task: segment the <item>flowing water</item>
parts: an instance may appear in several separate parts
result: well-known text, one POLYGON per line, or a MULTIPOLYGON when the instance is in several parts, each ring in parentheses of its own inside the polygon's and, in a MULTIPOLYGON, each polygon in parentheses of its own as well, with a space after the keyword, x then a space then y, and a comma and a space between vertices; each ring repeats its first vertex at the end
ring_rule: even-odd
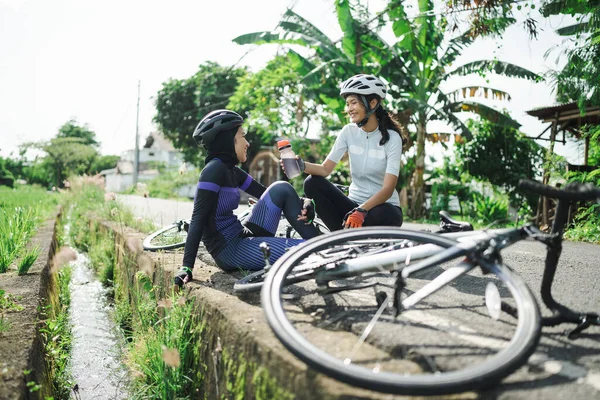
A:
POLYGON ((74 397, 78 399, 128 399, 126 388, 128 383, 126 370, 120 361, 121 351, 124 341, 112 318, 112 310, 106 290, 96 276, 87 255, 77 252, 77 259, 71 263, 72 269, 72 276, 70 286, 71 295, 70 318, 73 329, 73 341, 71 361, 71 369, 76 385, 74 389, 74 397))

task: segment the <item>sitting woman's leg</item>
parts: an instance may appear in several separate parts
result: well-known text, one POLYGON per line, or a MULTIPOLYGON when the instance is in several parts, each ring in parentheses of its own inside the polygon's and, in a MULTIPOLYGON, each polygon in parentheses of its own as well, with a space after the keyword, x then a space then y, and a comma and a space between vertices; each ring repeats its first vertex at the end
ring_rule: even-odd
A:
POLYGON ((364 226, 394 226, 398 227, 402 226, 403 220, 403 215, 402 210, 400 207, 393 205, 389 203, 383 203, 371 209, 368 213, 365 219, 364 226))
POLYGON ((307 224, 303 221, 298 221, 298 217, 301 213, 302 206, 301 201, 293 187, 287 182, 279 181, 270 185, 253 208, 250 216, 245 225, 255 236, 275 236, 282 212, 289 223, 300 235, 303 239, 309 239, 319 234, 319 231, 315 228, 313 224, 307 224))
POLYGON ((305 241, 302 239, 291 239, 275 237, 249 237, 245 238, 237 238, 230 242, 218 255, 215 259, 218 266, 225 271, 232 271, 240 269, 251 270, 259 270, 265 267, 265 263, 263 254, 260 248, 261 242, 266 242, 270 249, 269 261, 272 264, 286 252, 290 248, 305 241))
POLYGON ((341 230, 343 219, 347 212, 358 206, 356 203, 348 198, 339 188, 323 177, 310 175, 304 180, 304 192, 306 196, 312 199, 315 203, 315 210, 317 214, 329 229, 330 231, 341 230))

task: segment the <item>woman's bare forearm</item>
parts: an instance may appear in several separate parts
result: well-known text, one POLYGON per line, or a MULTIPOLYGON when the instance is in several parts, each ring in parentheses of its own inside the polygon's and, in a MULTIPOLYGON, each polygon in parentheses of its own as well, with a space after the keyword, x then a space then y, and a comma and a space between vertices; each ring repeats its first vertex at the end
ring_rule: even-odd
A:
POLYGON ((309 162, 305 162, 305 173, 309 175, 319 176, 326 177, 330 175, 336 164, 330 160, 326 160, 321 164, 311 163, 309 162))

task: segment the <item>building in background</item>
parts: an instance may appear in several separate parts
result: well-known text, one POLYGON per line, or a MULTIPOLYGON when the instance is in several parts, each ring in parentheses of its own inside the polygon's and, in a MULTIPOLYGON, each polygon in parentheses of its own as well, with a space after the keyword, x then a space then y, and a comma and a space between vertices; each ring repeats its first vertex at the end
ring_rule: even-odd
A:
MULTIPOLYGON (((145 181, 150 180, 159 175, 158 165, 163 165, 168 169, 178 169, 183 161, 183 155, 173 147, 172 143, 165 138, 159 132, 152 132, 146 139, 144 145, 139 151, 139 162, 138 181, 145 181)), ((107 191, 118 192, 123 192, 133 185, 133 175, 135 148, 124 152, 114 168, 101 171, 99 174, 105 177, 105 187, 107 191)))

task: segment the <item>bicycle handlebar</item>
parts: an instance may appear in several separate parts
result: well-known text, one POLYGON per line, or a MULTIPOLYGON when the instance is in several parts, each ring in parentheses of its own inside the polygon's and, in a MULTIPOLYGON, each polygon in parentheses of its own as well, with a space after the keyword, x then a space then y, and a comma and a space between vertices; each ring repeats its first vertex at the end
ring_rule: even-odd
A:
POLYGON ((567 184, 564 189, 560 189, 545 185, 535 181, 527 180, 520 180, 517 187, 522 190, 560 200, 575 201, 580 201, 595 200, 600 198, 600 189, 590 184, 584 184, 575 182, 567 184))

